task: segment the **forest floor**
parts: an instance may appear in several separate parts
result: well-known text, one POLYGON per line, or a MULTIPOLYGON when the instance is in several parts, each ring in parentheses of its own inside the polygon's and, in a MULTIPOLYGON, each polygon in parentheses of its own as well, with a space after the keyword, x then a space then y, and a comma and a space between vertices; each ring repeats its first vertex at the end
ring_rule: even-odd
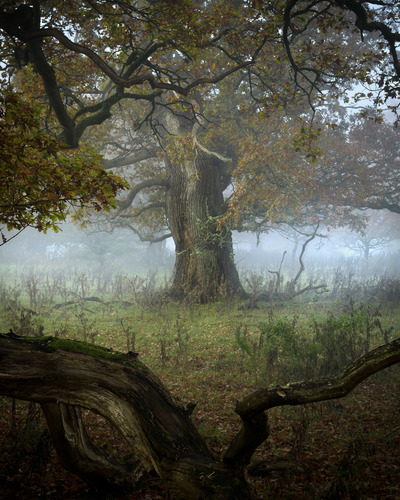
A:
MULTIPOLYGON (((348 396, 340 400, 292 408, 273 409, 269 413, 271 437, 261 446, 253 460, 280 460, 302 465, 303 471, 297 472, 290 469, 273 471, 263 478, 248 477, 260 499, 340 499, 400 499, 400 367, 396 366, 366 380, 348 396)), ((0 499, 99 499, 99 493, 92 493, 78 477, 66 472, 59 464, 38 406, 3 398, 0 402, 0 499)), ((248 393, 256 387, 246 386, 228 387, 205 380, 210 389, 197 396, 197 408, 192 419, 204 432, 208 445, 216 454, 221 455, 238 428, 238 420, 233 411, 233 399, 248 393)), ((128 452, 123 442, 102 418, 93 414, 87 414, 86 423, 92 438, 106 450, 120 456, 128 452)), ((147 476, 138 492, 120 499, 167 499, 161 483, 147 476)), ((182 377, 182 382, 190 392, 189 381, 182 377)), ((164 381, 168 386, 168 376, 164 381)))
MULTIPOLYGON (((111 306, 83 303, 68 313, 66 308, 57 308, 65 325, 76 316, 75 332, 86 328, 85 340, 121 351, 137 350, 143 362, 156 372, 172 393, 184 402, 197 403, 192 419, 213 452, 221 457, 241 424, 234 410, 235 402, 262 386, 270 386, 323 375, 322 369, 332 369, 332 362, 352 348, 363 345, 368 330, 372 347, 383 342, 382 335, 393 337, 399 330, 399 312, 397 307, 386 311, 352 305, 350 313, 332 309, 332 304, 309 304, 267 307, 254 311, 245 311, 232 304, 225 308, 218 304, 184 310, 177 308, 167 311, 111 306), (338 334, 343 345, 339 349, 338 334)), ((344 399, 303 406, 275 408, 268 412, 271 435, 253 456, 252 465, 264 460, 286 465, 282 470, 274 470, 264 477, 247 476, 260 499, 400 499, 400 365, 396 365, 364 381, 344 399)), ((37 498, 86 500, 103 498, 99 493, 92 493, 79 478, 65 471, 59 464, 38 405, 0 398, 0 499, 32 499, 37 498)), ((102 417, 86 412, 85 419, 88 430, 94 442, 106 452, 120 458, 129 453, 123 441, 102 417)), ((123 500, 144 499, 155 500, 168 498, 161 484, 155 477, 145 477, 136 493, 119 498, 123 500)), ((53 334, 57 318, 52 317, 45 326, 44 334, 53 334)), ((78 332, 71 336, 79 339, 78 332)))

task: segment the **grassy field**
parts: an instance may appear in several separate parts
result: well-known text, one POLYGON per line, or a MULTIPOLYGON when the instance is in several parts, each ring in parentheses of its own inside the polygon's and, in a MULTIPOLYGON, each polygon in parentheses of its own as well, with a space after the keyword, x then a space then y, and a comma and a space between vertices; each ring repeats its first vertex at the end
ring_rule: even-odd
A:
MULTIPOLYGON (((70 271, 29 270, 22 274, 8 267, 0 284, 0 331, 4 333, 10 330, 22 335, 53 335, 83 340, 124 352, 131 350, 139 353, 141 361, 155 371, 174 395, 186 402, 197 403, 193 419, 213 451, 221 455, 237 429, 240 421, 234 412, 235 402, 257 388, 328 375, 368 350, 398 336, 400 324, 400 280, 384 278, 356 279, 342 274, 333 276, 325 292, 305 294, 291 302, 279 300, 249 308, 247 302, 228 301, 201 306, 193 304, 167 304, 160 291, 168 278, 153 275, 128 276, 70 271)), ((253 460, 278 459, 298 465, 298 470, 276 470, 263 478, 249 476, 261 498, 400 498, 400 369, 396 366, 367 380, 343 400, 293 408, 281 408, 270 410, 271 436, 257 452, 253 460)), ((24 403, 15 403, 5 398, 0 401, 0 445, 2 452, 0 478, 6 486, 4 490, 10 497, 90 498, 85 485, 62 471, 48 442, 38 407, 24 403)), ((99 417, 91 414, 87 419, 98 440, 120 457, 125 447, 99 417)), ((135 498, 165 498, 162 487, 153 480, 151 486, 144 486, 135 498)), ((272 285, 249 275, 247 279, 253 289, 272 285)))

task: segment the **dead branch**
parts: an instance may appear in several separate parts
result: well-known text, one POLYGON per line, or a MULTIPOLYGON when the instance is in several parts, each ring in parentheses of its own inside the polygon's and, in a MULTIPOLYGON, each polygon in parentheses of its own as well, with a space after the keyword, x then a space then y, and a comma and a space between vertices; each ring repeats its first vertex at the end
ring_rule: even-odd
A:
POLYGON ((232 442, 224 456, 225 463, 235 467, 241 464, 249 462, 252 455, 262 441, 262 436, 268 436, 268 420, 265 411, 276 406, 299 405, 344 397, 348 394, 361 382, 370 376, 400 361, 400 338, 373 350, 348 365, 335 376, 324 378, 314 381, 307 381, 289 384, 271 389, 264 388, 254 392, 236 404, 235 412, 242 418, 242 426, 232 442), (253 436, 254 447, 252 452, 247 436, 253 436), (254 438, 260 436, 259 441, 254 438))

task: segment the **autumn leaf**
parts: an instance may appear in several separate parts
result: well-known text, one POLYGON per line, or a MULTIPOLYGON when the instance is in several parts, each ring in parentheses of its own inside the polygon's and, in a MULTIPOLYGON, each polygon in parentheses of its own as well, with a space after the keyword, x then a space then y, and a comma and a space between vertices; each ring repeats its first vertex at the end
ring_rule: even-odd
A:
MULTIPOLYGON (((5 90, 0 96, 0 135, 2 139, 0 145, 0 222, 10 231, 14 229, 19 230, 29 226, 45 232, 49 229, 58 231, 58 224, 64 220, 68 213, 68 206, 91 204, 97 210, 115 207, 115 196, 118 191, 126 186, 126 182, 117 176, 105 172, 101 166, 101 156, 94 152, 89 146, 84 144, 79 149, 71 149, 41 130, 37 109, 12 90, 5 90)), ((2 244, 6 243, 7 237, 0 228, 2 244)))

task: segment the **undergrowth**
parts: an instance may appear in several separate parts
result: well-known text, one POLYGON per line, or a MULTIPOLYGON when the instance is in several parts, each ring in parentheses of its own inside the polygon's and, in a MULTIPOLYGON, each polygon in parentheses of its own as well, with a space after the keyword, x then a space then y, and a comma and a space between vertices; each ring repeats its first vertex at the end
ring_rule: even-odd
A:
MULTIPOLYGON (((10 330, 19 335, 40 337, 44 335, 80 340, 123 352, 137 351, 140 360, 156 372, 175 396, 190 404, 197 404, 193 419, 213 451, 219 455, 238 429, 238 420, 234 412, 235 402, 261 386, 272 386, 298 380, 311 379, 332 374, 352 360, 378 345, 390 341, 400 329, 400 287, 396 279, 383 279, 364 284, 340 277, 329 294, 310 295, 289 303, 281 302, 262 303, 255 309, 243 308, 241 303, 217 303, 200 306, 193 304, 167 304, 160 293, 161 283, 153 278, 110 277, 107 282, 80 274, 41 276, 29 273, 20 281, 0 282, 0 331, 5 333, 10 330), (352 288, 357 292, 354 297, 347 292, 352 288)), ((382 441, 382 434, 377 435, 374 425, 355 434, 353 429, 354 415, 369 422, 369 413, 358 406, 360 399, 375 400, 374 387, 380 383, 376 377, 361 388, 357 396, 349 396, 346 403, 326 403, 294 409, 284 408, 272 410, 270 417, 276 426, 273 436, 257 453, 255 459, 278 454, 295 463, 306 461, 312 470, 305 469, 303 483, 282 474, 265 480, 253 479, 261 498, 306 498, 307 482, 312 481, 312 498, 334 497, 342 490, 350 494, 371 495, 371 487, 363 483, 357 468, 368 467, 373 456, 383 470, 380 447, 371 451, 370 444, 382 441), (316 473, 321 465, 318 458, 324 462, 323 479, 316 473), (325 445, 327 439, 336 455, 332 457, 325 445), (343 434, 339 434, 338 426, 343 425, 343 434)), ((36 406, 18 405, 5 398, 0 403, 0 422, 4 437, 0 444, 7 453, 9 467, 0 473, 15 485, 23 474, 26 482, 38 455, 42 460, 35 470, 59 492, 61 487, 57 481, 49 479, 49 463, 55 459, 43 422, 39 425, 36 406)), ((398 439, 399 411, 393 410, 394 440, 398 439)), ((398 372, 393 371, 393 391, 397 389, 398 372)), ((96 416, 89 416, 90 425, 95 429, 96 416)), ((399 447, 390 451, 392 457, 398 456, 399 447)), ((386 476, 398 478, 393 468, 386 476)), ((388 491, 399 493, 391 485, 388 491)), ((104 436, 105 441, 110 433, 108 428, 104 436)), ((389 436, 385 434, 384 442, 389 443, 389 436)))

